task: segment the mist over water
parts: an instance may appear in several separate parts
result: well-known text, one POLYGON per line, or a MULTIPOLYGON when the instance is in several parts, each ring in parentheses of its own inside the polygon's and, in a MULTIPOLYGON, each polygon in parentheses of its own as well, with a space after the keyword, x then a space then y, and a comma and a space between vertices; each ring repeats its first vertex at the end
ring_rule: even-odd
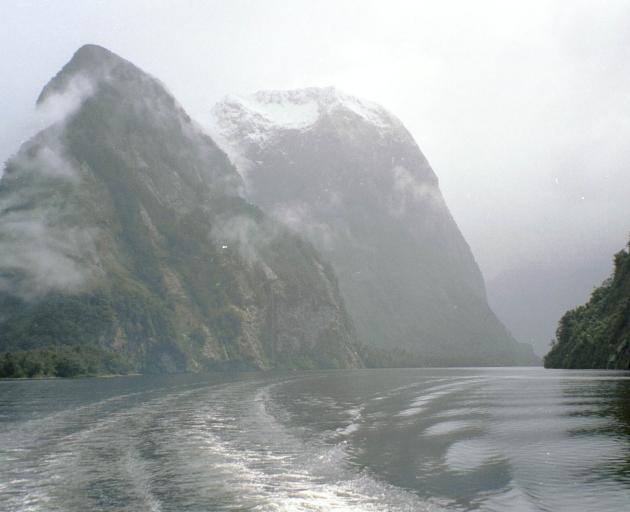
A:
POLYGON ((258 511, 401 510, 619 511, 627 505, 630 495, 630 450, 626 442, 630 427, 630 375, 616 372, 553 371, 538 369, 412 369, 270 374, 153 376, 94 380, 4 381, 0 386, 0 509, 15 511, 119 511, 254 510, 258 511))

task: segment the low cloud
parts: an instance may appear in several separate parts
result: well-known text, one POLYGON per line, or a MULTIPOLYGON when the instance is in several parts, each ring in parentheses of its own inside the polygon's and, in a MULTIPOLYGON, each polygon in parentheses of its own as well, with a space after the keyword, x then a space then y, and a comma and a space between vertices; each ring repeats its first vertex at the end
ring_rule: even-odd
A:
POLYGON ((94 242, 95 230, 83 229, 76 227, 70 228, 51 225, 43 212, 35 210, 27 213, 17 212, 2 215, 0 222, 0 290, 13 294, 27 300, 33 299, 43 295, 52 290, 67 291, 79 291, 88 280, 91 273, 89 267, 85 263, 86 256, 92 257, 94 253, 94 242))
POLYGON ((220 250, 237 250, 241 257, 250 265, 260 265, 268 279, 275 279, 277 276, 266 262, 263 255, 265 249, 280 233, 279 227, 273 223, 267 221, 259 222, 246 215, 237 215, 229 217, 221 217, 214 222, 210 236, 220 250))
POLYGON ((412 204, 429 204, 427 205, 440 204, 443 202, 439 190, 435 185, 424 183, 416 178, 409 170, 402 166, 398 165, 392 169, 393 185, 389 209, 391 214, 398 217, 405 215, 412 204))
POLYGON ((263 229, 263 225, 257 222, 250 217, 243 215, 228 217, 220 217, 213 225, 211 232, 211 237, 220 248, 226 250, 235 245, 243 258, 250 264, 261 261, 260 250, 263 244, 268 242, 272 234, 263 229))
POLYGON ((315 217, 306 204, 299 202, 293 202, 295 203, 279 205, 272 210, 271 216, 283 224, 296 233, 302 235, 313 242, 315 246, 327 251, 332 249, 335 236, 334 232, 328 224, 315 220, 315 217))
POLYGON ((95 228, 83 226, 85 219, 73 201, 81 181, 81 168, 65 152, 60 136, 63 131, 63 125, 89 95, 94 94, 94 86, 84 77, 75 77, 62 92, 51 95, 43 102, 39 111, 39 125, 47 127, 22 146, 19 153, 8 161, 0 185, 0 291, 7 292, 27 300, 34 299, 53 290, 66 291, 77 291, 87 284, 96 258, 95 244, 97 233, 95 228))
POLYGON ((38 105, 36 112, 41 129, 57 123, 62 123, 78 110, 85 100, 94 94, 97 86, 93 79, 82 73, 76 73, 72 77, 64 86, 62 90, 49 93, 38 105))

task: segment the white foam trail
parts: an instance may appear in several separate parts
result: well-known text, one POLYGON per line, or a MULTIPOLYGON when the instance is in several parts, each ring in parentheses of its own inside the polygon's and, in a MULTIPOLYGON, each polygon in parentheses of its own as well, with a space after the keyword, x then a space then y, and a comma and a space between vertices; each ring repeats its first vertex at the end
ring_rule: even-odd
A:
MULTIPOLYGON (((436 505, 421 501, 414 495, 381 482, 367 474, 354 472, 344 463, 347 457, 345 440, 331 446, 315 440, 311 443, 306 443, 284 427, 268 411, 266 405, 271 401, 270 393, 275 384, 257 391, 250 400, 250 404, 240 422, 255 425, 262 438, 243 439, 240 435, 231 440, 204 429, 198 433, 206 437, 205 448, 220 458, 222 468, 238 474, 238 492, 244 502, 258 502, 252 510, 267 511, 378 511, 382 510, 399 511, 411 511, 434 510, 436 505), (264 442, 265 436, 269 442, 264 442)), ((361 413, 361 408, 349 411, 353 419, 358 420, 361 413)), ((199 411, 199 414, 214 415, 213 422, 217 415, 216 411, 199 411)), ((252 433, 251 429, 235 429, 239 433, 252 433)), ((203 425, 203 419, 198 417, 196 424, 203 425)))

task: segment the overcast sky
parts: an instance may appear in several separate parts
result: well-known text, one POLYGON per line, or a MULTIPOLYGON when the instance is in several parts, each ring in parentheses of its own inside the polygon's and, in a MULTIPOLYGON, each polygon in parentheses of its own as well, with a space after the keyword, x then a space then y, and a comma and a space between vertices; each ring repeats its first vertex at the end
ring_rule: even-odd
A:
POLYGON ((612 254, 627 242, 630 224, 630 1, 433 1, 237 1, 4 1, 0 2, 0 157, 4 160, 33 129, 33 104, 40 90, 83 43, 100 43, 161 79, 202 125, 213 103, 228 93, 247 93, 260 89, 334 85, 347 92, 382 104, 405 122, 434 168, 451 211, 470 244, 488 282, 492 296, 500 297, 508 289, 526 288, 533 268, 556 290, 578 269, 584 284, 560 300, 559 309, 584 300, 592 279, 602 279, 609 271, 612 254))

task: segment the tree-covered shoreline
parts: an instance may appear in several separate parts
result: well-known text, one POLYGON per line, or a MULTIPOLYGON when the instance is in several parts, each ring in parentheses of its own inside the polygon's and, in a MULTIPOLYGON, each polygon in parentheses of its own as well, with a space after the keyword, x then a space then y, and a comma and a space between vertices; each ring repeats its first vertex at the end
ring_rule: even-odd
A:
POLYGON ((0 353, 0 378, 40 378, 61 377, 65 378, 113 375, 125 375, 133 372, 133 368, 116 353, 93 346, 86 346, 56 345, 28 350, 12 351, 0 353))
POLYGON ((560 321, 554 342, 544 361, 547 368, 604 369, 630 369, 630 242, 628 248, 617 253, 614 258, 614 273, 599 287, 594 289, 587 303, 567 312, 560 321))

